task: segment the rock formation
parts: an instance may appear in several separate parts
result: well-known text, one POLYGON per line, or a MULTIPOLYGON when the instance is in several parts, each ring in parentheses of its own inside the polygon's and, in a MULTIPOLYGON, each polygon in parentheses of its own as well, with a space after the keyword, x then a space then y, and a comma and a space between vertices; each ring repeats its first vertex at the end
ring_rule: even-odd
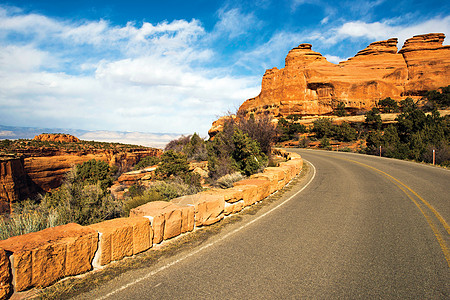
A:
POLYGON ((33 140, 40 141, 50 141, 57 142, 76 143, 81 141, 76 137, 72 135, 68 134, 60 134, 62 133, 54 134, 47 134, 43 133, 45 134, 41 134, 34 137, 33 140))
POLYGON ((74 150, 48 149, 30 149, 24 150, 20 153, 20 157, 3 157, 0 161, 0 213, 9 212, 11 203, 34 196, 37 193, 44 193, 60 186, 66 173, 75 165, 82 163, 91 159, 101 160, 116 166, 121 170, 126 171, 146 156, 160 156, 163 150, 152 148, 134 148, 136 149, 119 150, 110 150, 94 149, 78 151, 74 150))
POLYGON ((31 195, 37 191, 37 187, 26 173, 24 169, 24 158, 10 157, 5 156, 0 158, 0 213, 10 211, 10 206, 12 203, 31 195))
POLYGON ((339 102, 343 102, 349 111, 360 111, 369 110, 376 105, 377 101, 389 97, 399 101, 409 96, 419 96, 425 91, 449 85, 450 81, 450 46, 442 46, 445 36, 441 33, 433 33, 414 37, 407 40, 401 50, 397 52, 397 38, 372 43, 365 49, 360 51, 353 57, 337 65, 329 62, 320 53, 312 51, 312 46, 308 44, 302 44, 290 51, 285 60, 285 67, 281 69, 273 68, 266 71, 263 77, 261 92, 257 97, 246 100, 237 111, 239 116, 248 116, 253 113, 257 117, 264 115, 270 115, 275 118, 292 114, 307 115, 325 115, 333 112, 339 102))

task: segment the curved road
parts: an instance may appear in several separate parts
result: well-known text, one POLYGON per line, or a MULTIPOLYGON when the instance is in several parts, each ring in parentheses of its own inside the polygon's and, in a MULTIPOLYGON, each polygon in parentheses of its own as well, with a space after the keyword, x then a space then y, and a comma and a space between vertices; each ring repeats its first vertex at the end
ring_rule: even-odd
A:
POLYGON ((450 183, 450 171, 439 168, 397 160, 346 153, 304 150, 293 150, 299 152, 310 165, 308 175, 279 200, 265 207, 255 215, 244 217, 242 221, 229 226, 205 245, 160 262, 154 266, 126 273, 91 293, 80 295, 79 299, 298 299, 306 298, 321 299, 364 299, 381 298, 450 299, 450 183))

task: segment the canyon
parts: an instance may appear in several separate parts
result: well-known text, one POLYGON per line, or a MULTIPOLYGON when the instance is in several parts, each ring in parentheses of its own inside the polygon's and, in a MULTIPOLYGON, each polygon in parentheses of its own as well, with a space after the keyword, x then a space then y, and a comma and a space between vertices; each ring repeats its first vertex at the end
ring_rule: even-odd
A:
POLYGON ((127 171, 144 157, 151 156, 161 156, 162 150, 154 148, 142 147, 123 147, 107 149, 102 149, 91 145, 83 147, 79 140, 75 137, 71 136, 55 135, 39 135, 33 141, 47 142, 51 141, 56 142, 55 146, 40 146, 38 147, 29 145, 14 149, 14 154, 6 154, 0 155, 0 213, 10 213, 13 203, 28 198, 32 198, 39 194, 42 194, 60 186, 66 173, 74 166, 89 160, 93 159, 105 161, 111 166, 115 166, 121 171, 127 171), (72 146, 68 148, 63 147, 68 145, 72 146))
MULTIPOLYGON (((262 79, 261 93, 257 96, 247 100, 240 106, 237 115, 239 117, 248 117, 252 115, 257 118, 266 115, 274 119, 294 114, 303 116, 326 115, 332 114, 338 104, 342 102, 349 113, 355 114, 369 110, 376 105, 379 100, 389 97, 398 101, 410 97, 419 100, 425 91, 434 90, 450 84, 450 46, 442 44, 446 36, 440 32, 414 36, 407 40, 399 52, 397 46, 398 42, 397 38, 374 42, 351 58, 338 64, 331 63, 321 54, 312 50, 312 45, 304 43, 290 50, 285 59, 285 67, 281 69, 275 68, 267 69, 262 79)), ((210 131, 211 136, 217 133, 224 121, 219 119, 213 125, 210 131)))

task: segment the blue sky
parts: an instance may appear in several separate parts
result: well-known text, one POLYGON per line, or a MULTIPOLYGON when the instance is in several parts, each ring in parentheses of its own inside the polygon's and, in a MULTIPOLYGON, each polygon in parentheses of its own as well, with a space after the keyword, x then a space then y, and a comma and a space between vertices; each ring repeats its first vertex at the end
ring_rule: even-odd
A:
POLYGON ((258 95, 265 68, 284 67, 284 58, 289 50, 301 43, 308 42, 331 62, 337 63, 352 56, 372 42, 397 37, 401 46, 406 39, 418 34, 441 32, 450 35, 450 1, 361 0, 357 1, 288 0, 221 1, 201 0, 180 1, 115 1, 47 1, 7 1, 0 2, 0 125, 140 132, 199 133, 205 136, 213 120, 229 111, 235 111, 244 100, 258 95))

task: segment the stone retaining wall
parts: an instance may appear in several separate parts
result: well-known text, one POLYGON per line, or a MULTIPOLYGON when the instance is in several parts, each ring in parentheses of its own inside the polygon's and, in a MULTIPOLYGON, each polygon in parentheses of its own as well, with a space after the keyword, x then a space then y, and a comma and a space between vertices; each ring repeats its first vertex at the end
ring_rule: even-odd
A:
POLYGON ((225 216, 239 212, 244 208, 262 200, 285 185, 302 170, 303 162, 300 155, 275 149, 275 154, 288 159, 277 167, 266 168, 263 173, 254 174, 248 178, 235 183, 233 187, 228 189, 213 189, 196 194, 173 199, 169 202, 159 201, 148 203, 131 210, 130 217, 110 220, 88 226, 83 226, 72 223, 0 241, 0 299, 7 299, 13 291, 18 292, 35 287, 40 288, 48 286, 65 277, 84 273, 112 262, 150 249, 153 245, 191 231, 198 227, 207 226, 222 220, 225 216))

